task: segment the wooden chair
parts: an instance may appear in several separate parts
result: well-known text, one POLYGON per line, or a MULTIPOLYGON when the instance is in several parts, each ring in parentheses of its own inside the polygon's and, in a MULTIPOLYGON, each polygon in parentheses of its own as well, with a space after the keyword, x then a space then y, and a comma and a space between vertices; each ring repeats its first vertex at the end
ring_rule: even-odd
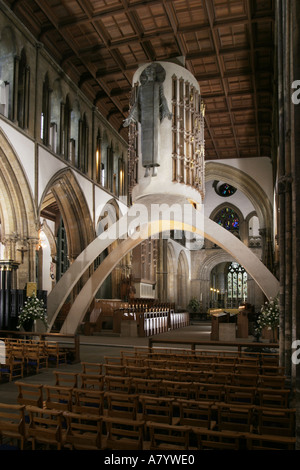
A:
POLYGON ((67 430, 66 431, 63 438, 63 443, 64 447, 69 447, 76 450, 102 450, 102 416, 99 416, 80 413, 64 412, 63 415, 66 421, 67 430))
POLYGON ((0 403, 0 440, 2 445, 6 438, 10 442, 14 442, 16 439, 20 444, 20 449, 23 450, 26 439, 25 416, 25 405, 15 405, 0 403))
POLYGON ((258 386, 261 388, 281 389, 285 388, 286 383, 286 379, 284 375, 274 376, 276 375, 267 375, 261 374, 258 379, 258 386))
POLYGON ((258 383, 258 379, 259 375, 257 374, 233 374, 231 378, 231 385, 236 386, 255 387, 256 387, 258 383))
POLYGON ((205 428, 206 429, 214 429, 216 425, 216 421, 212 419, 212 409, 215 402, 204 402, 193 400, 178 400, 177 403, 179 407, 179 424, 182 425, 205 428))
POLYGON ((114 376, 125 376, 126 374, 126 368, 124 365, 112 364, 104 364, 105 371, 105 375, 114 376))
POLYGON ((228 431, 245 432, 251 432, 253 424, 253 411, 254 407, 251 405, 222 404, 216 404, 218 413, 217 431, 228 431))
POLYGON ((11 353, 10 353, 6 355, 5 362, 0 364, 0 378, 2 382, 2 378, 8 379, 10 381, 17 378, 23 378, 24 374, 24 364, 23 360, 16 360, 13 354, 11 353))
POLYGON ((108 392, 104 395, 107 400, 107 416, 127 419, 134 420, 136 419, 138 414, 139 408, 139 404, 138 395, 119 393, 108 392))
POLYGON ((78 387, 78 373, 68 372, 59 371, 55 370, 53 373, 55 377, 55 385, 57 386, 74 387, 78 387))
POLYGON ((235 361, 234 363, 228 363, 226 362, 222 363, 218 362, 212 365, 213 369, 216 373, 231 373, 231 374, 235 373, 236 369, 235 361))
POLYGON ((277 354, 271 353, 269 354, 265 353, 261 355, 261 362, 262 366, 279 366, 279 355, 277 354))
POLYGON ((161 390, 160 386, 162 382, 161 380, 144 378, 133 378, 131 382, 132 389, 133 393, 134 393, 140 396, 154 396, 156 397, 160 395, 161 391, 161 390))
POLYGON ((45 408, 50 409, 65 411, 72 411, 73 399, 72 391, 72 387, 54 386, 48 385, 44 385, 44 388, 46 396, 44 404, 45 408))
POLYGON ((193 382, 183 382, 166 380, 162 380, 160 384, 159 391, 160 389, 160 395, 167 398, 186 399, 190 398, 194 400, 198 392, 198 384, 194 384, 193 382))
POLYGON ((224 396, 224 386, 221 382, 221 384, 217 383, 213 383, 207 382, 209 383, 200 383, 194 384, 196 393, 195 394, 195 399, 199 401, 199 400, 210 401, 216 401, 218 402, 222 400, 224 396))
POLYGON ((126 377, 120 376, 122 377, 114 376, 104 376, 104 389, 107 391, 121 393, 130 393, 131 389, 132 379, 131 377, 126 377))
POLYGON ((133 356, 128 355, 128 353, 121 352, 122 358, 122 364, 126 366, 127 367, 132 367, 130 366, 137 367, 144 367, 144 359, 136 356, 137 355, 131 355, 133 356))
POLYGON ((29 425, 27 431, 28 440, 32 442, 32 450, 36 450, 36 444, 39 443, 43 446, 51 447, 54 446, 58 450, 62 450, 63 441, 62 428, 63 418, 62 411, 27 406, 26 409, 29 414, 29 425))
POLYGON ((260 374, 261 370, 260 369, 260 365, 258 364, 241 363, 237 363, 239 364, 236 364, 235 369, 236 374, 246 374, 255 375, 260 374))
POLYGON ((263 364, 261 367, 261 373, 264 375, 268 375, 275 376, 284 375, 285 371, 284 367, 273 365, 267 365, 263 364))
POLYGON ((73 396, 72 405, 72 412, 76 413, 89 414, 103 415, 104 411, 104 398, 105 392, 100 390, 80 389, 73 388, 72 391, 73 396))
POLYGON ((9 352, 12 357, 13 357, 14 361, 19 362, 25 363, 26 355, 26 345, 27 344, 23 343, 15 342, 17 343, 12 343, 10 349, 9 347, 9 352))
POLYGON ((172 398, 158 397, 140 397, 140 401, 142 405, 142 419, 145 421, 151 421, 170 424, 177 424, 179 420, 178 416, 173 418, 173 404, 174 400, 172 398))
POLYGON ((218 370, 220 371, 214 371, 212 372, 210 378, 209 376, 208 382, 216 384, 228 385, 232 383, 232 378, 235 374, 229 371, 222 371, 218 370))
POLYGON ((48 364, 50 363, 54 363, 56 368, 57 367, 62 363, 67 363, 67 353, 66 351, 61 349, 59 345, 59 343, 55 342, 46 341, 45 344, 45 351, 48 356, 48 364))
POLYGON ((281 389, 261 388, 257 388, 257 393, 259 405, 263 407, 271 407, 288 408, 290 395, 290 389, 281 389))
POLYGON ((82 369, 82 373, 84 374, 101 375, 102 373, 102 363, 83 362, 81 362, 82 369))
POLYGON ((211 430, 200 428, 192 428, 192 431, 195 435, 197 442, 197 450, 239 450, 241 446, 240 443, 243 438, 243 434, 238 432, 228 431, 219 431, 211 430))
POLYGON ((145 366, 125 366, 126 368, 126 376, 136 378, 148 378, 150 375, 151 369, 145 366))
POLYGON ((104 390, 104 376, 101 374, 90 374, 80 373, 79 375, 81 384, 81 388, 85 389, 96 390, 104 390))
POLYGON ((155 358, 148 358, 150 359, 145 359, 144 362, 145 367, 147 367, 151 369, 155 368, 156 369, 160 369, 169 368, 169 364, 170 362, 167 358, 161 359, 163 358, 159 358, 153 359, 155 358))
MULTIPOLYGON (((209 382, 212 378, 214 374, 214 371, 210 370, 193 370, 177 369, 176 373, 173 373, 169 379, 170 380, 180 380, 186 382, 190 381, 195 383, 202 382, 209 382)), ((168 378, 166 377, 162 377, 166 379, 168 378)))
MULTIPOLYGON (((211 372, 215 370, 215 367, 216 365, 217 364, 204 361, 190 361, 187 363, 185 363, 186 369, 188 370, 201 372, 204 371, 209 371, 211 372)), ((177 363, 177 369, 178 367, 178 361, 177 363)))
POLYGON ((255 355, 254 357, 242 356, 237 358, 236 362, 237 364, 246 365, 253 365, 257 367, 260 365, 260 358, 255 355))
POLYGON ((148 446, 144 446, 144 450, 187 450, 189 449, 189 436, 191 429, 189 426, 181 425, 170 425, 165 423, 161 423, 148 421, 147 420, 146 425, 147 435, 149 432, 150 442, 148 446))
POLYGON ((285 409, 277 408, 261 407, 257 407, 258 419, 258 430, 259 434, 266 435, 273 435, 291 437, 295 437, 295 420, 296 410, 291 408, 285 409))
POLYGON ((279 450, 284 450, 286 451, 295 450, 296 438, 292 437, 283 436, 261 435, 253 434, 245 435, 246 439, 246 450, 266 450, 270 451, 279 450))
POLYGON ((21 405, 28 405, 35 406, 41 408, 43 407, 43 385, 39 384, 27 383, 18 381, 14 383, 18 387, 18 391, 17 402, 21 405))
POLYGON ((39 372, 40 368, 48 368, 48 357, 43 347, 37 344, 32 344, 28 346, 26 346, 26 361, 27 373, 29 373, 32 369, 36 374, 39 372))
POLYGON ((237 386, 229 385, 230 386, 225 386, 225 402, 235 404, 233 403, 240 404, 250 404, 255 405, 256 393, 257 390, 256 387, 237 386))
POLYGON ((106 426, 107 432, 105 445, 103 449, 118 450, 143 450, 144 430, 145 422, 138 420, 132 420, 113 417, 104 417, 103 420, 106 426))
POLYGON ((177 371, 173 369, 163 368, 149 368, 149 378, 155 379, 158 380, 173 380, 178 378, 178 373, 177 371))

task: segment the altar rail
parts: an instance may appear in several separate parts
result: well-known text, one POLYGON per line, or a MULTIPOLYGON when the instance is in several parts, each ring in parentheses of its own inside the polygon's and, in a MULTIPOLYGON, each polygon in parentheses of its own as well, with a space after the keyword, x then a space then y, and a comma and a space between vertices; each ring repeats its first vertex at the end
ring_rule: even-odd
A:
POLYGON ((178 313, 167 311, 150 312, 152 311, 142 313, 143 318, 139 325, 142 326, 141 335, 146 337, 169 331, 175 329, 187 326, 189 325, 189 314, 185 312, 178 313))
POLYGON ((129 336, 148 337, 162 333, 189 325, 189 314, 186 312, 179 313, 171 311, 168 309, 157 309, 147 311, 138 311, 134 312, 125 310, 122 314, 121 321, 121 334, 124 336, 129 336))
POLYGON ((206 347, 216 346, 233 348, 237 348, 239 354, 243 350, 241 349, 245 348, 261 350, 261 352, 264 348, 277 349, 279 348, 279 343, 261 342, 238 342, 206 341, 194 341, 175 339, 160 338, 156 338, 150 337, 148 341, 148 346, 151 351, 154 345, 160 343, 160 344, 177 345, 189 345, 192 352, 194 352, 197 346, 208 346, 206 347))

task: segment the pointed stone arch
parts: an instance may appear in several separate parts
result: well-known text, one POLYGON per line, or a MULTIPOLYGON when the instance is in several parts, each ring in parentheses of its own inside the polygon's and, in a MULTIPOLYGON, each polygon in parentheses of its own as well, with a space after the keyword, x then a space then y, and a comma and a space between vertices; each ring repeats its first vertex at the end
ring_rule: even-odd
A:
POLYGON ((67 235, 69 250, 69 258, 72 263, 82 251, 95 238, 95 233, 87 202, 83 192, 72 170, 70 169, 62 169, 53 176, 46 187, 42 196, 39 210, 39 214, 43 207, 43 202, 47 194, 52 193, 57 203, 63 219, 67 235))
POLYGON ((215 162, 207 162, 205 168, 206 181, 216 180, 225 181, 243 192, 250 201, 255 209, 259 220, 260 228, 271 228, 273 216, 272 205, 263 188, 250 176, 241 170, 228 165, 215 162))
POLYGON ((2 129, 0 129, 0 190, 1 212, 1 220, 2 242, 5 246, 5 257, 21 263, 23 261, 18 271, 19 283, 22 287, 26 280, 34 281, 35 267, 35 246, 38 240, 38 221, 32 193, 25 171, 12 145, 2 129), (25 249, 22 261, 21 250, 25 249))

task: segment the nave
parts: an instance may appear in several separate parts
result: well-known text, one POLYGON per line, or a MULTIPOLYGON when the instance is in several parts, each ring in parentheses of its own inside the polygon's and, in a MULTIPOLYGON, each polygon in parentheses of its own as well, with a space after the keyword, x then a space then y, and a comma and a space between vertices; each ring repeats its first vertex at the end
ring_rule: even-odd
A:
POLYGON ((275 353, 251 353, 247 350, 238 353, 234 348, 227 349, 207 347, 192 352, 190 348, 162 346, 149 349, 145 343, 130 348, 125 339, 100 338, 98 343, 103 339, 107 346, 98 348, 82 341, 80 362, 72 365, 62 361, 41 369, 36 373, 19 377, 0 385, 0 427, 2 435, 2 445, 16 448, 44 450, 49 449, 124 450, 163 450, 190 451, 203 449, 252 450, 295 449, 295 410, 292 405, 289 386, 275 353), (11 421, 14 414, 16 419, 15 429, 5 427, 5 414, 11 421))

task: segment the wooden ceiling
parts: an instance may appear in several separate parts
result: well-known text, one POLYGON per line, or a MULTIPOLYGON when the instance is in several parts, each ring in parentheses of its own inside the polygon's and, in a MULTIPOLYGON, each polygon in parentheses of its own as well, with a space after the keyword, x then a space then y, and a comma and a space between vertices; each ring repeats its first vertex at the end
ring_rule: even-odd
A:
POLYGON ((126 140, 128 130, 121 126, 127 114, 133 75, 139 64, 147 62, 184 56, 187 69, 198 79, 206 110, 206 160, 216 159, 267 156, 271 157, 274 74, 274 0, 71 0, 5 0, 6 3, 50 53, 65 71, 106 118, 126 140))

